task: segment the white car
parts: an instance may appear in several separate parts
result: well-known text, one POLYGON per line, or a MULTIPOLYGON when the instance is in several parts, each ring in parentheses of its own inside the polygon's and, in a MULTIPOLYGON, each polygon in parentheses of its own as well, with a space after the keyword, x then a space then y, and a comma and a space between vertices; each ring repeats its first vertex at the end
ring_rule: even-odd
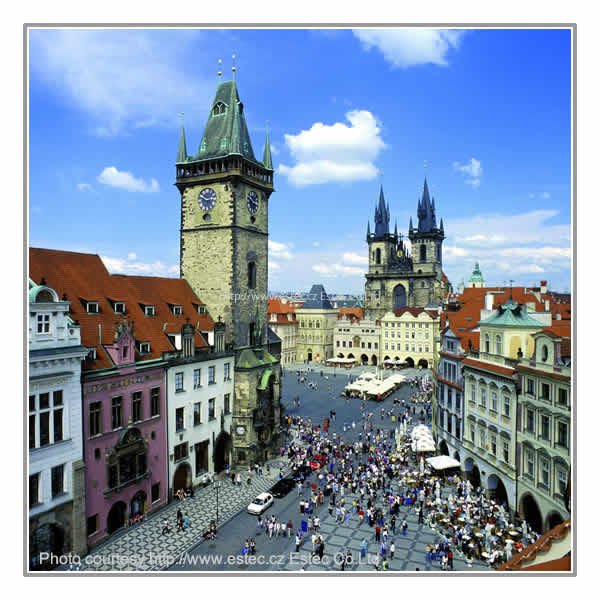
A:
POLYGON ((273 504, 274 500, 273 496, 270 494, 265 492, 258 495, 247 508, 248 513, 257 515, 261 514, 269 507, 273 504))

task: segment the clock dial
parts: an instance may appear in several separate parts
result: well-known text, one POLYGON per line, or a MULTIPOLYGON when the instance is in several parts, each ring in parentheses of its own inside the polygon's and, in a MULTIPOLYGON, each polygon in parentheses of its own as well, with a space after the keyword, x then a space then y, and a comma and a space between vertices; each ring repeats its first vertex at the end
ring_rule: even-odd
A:
POLYGON ((259 203, 259 199, 257 193, 254 191, 249 191, 247 199, 247 203, 248 209, 250 213, 254 214, 258 211, 259 203))
POLYGON ((216 193, 214 189, 210 188, 205 188, 199 193, 198 200, 199 205, 201 209, 205 211, 209 211, 213 209, 216 204, 216 193))

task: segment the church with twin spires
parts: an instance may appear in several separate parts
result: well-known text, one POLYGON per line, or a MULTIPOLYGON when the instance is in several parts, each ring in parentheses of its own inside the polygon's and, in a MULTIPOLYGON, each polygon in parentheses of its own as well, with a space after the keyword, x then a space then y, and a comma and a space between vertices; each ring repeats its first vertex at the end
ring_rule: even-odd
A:
POLYGON ((442 304, 443 300, 450 290, 450 284, 442 268, 442 246, 445 238, 443 220, 437 221, 434 198, 430 196, 427 180, 425 178, 422 195, 418 201, 417 214, 417 226, 414 228, 412 217, 410 219, 407 239, 398 233, 397 224, 392 234, 390 230, 390 210, 381 186, 378 204, 375 209, 374 232, 369 221, 366 236, 369 252, 369 260, 365 286, 365 317, 374 320, 380 320, 386 313, 408 307, 436 307, 442 304))

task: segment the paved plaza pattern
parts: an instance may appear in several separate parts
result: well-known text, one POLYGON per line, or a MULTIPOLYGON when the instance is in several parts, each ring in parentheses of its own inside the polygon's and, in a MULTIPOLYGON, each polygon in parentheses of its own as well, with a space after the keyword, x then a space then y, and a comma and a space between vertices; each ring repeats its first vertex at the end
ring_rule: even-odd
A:
MULTIPOLYGON (((81 570, 107 571, 153 571, 165 569, 177 559, 182 553, 203 541, 203 534, 209 527, 211 520, 216 520, 217 498, 216 481, 203 488, 198 488, 193 497, 182 501, 176 500, 166 507, 149 516, 144 522, 124 529, 91 551, 82 563, 81 570), (177 535, 172 535, 176 528, 176 516, 178 508, 189 516, 191 525, 190 529, 177 535), (168 519, 172 534, 162 535, 164 519, 168 519)), ((269 463, 272 472, 263 471, 263 476, 254 474, 248 486, 244 472, 242 486, 231 484, 231 477, 223 477, 220 482, 219 497, 219 518, 216 526, 221 526, 242 510, 259 494, 270 489, 279 478, 279 468, 285 464, 283 460, 274 460, 269 463)))
MULTIPOLYGON (((341 571, 340 556, 350 550, 353 561, 345 567, 345 571, 375 571, 375 559, 380 550, 380 543, 375 541, 375 528, 369 526, 366 519, 359 527, 357 514, 352 514, 352 502, 357 496, 349 491, 345 492, 345 504, 351 519, 340 524, 328 510, 328 499, 314 510, 321 520, 320 532, 326 545, 323 561, 312 555, 311 531, 304 534, 299 553, 295 552, 295 537, 269 539, 264 530, 256 528, 256 517, 246 514, 246 507, 257 494, 269 490, 278 480, 280 467, 288 474, 287 459, 275 459, 269 462, 270 472, 264 467, 262 475, 253 474, 250 486, 246 482, 246 472, 242 470, 242 486, 233 485, 229 476, 220 479, 218 532, 216 540, 205 540, 202 535, 216 516, 217 492, 215 483, 195 491, 194 497, 174 502, 150 515, 145 521, 115 534, 105 542, 92 550, 82 563, 81 570, 134 572, 163 570, 210 571, 341 571), (188 557, 220 558, 239 554, 247 537, 255 537, 259 554, 266 558, 278 556, 278 561, 260 566, 239 563, 229 567, 225 562, 185 563, 188 557), (178 509, 189 515, 191 527, 186 532, 176 531, 176 514, 178 509), (366 559, 359 558, 362 540, 368 543, 366 559), (162 531, 165 518, 169 521, 171 532, 163 536, 162 531)), ((361 416, 360 401, 341 398, 340 392, 348 381, 349 373, 337 371, 336 376, 328 369, 317 369, 308 374, 304 381, 298 380, 295 370, 286 370, 282 381, 283 403, 288 414, 296 414, 311 418, 316 425, 333 409, 338 416, 330 425, 330 434, 335 432, 346 440, 357 440, 361 416), (295 406, 293 400, 300 396, 300 407, 295 406), (315 384, 311 389, 307 387, 309 380, 315 384), (355 420, 356 430, 349 427, 355 420)), ((426 545, 438 543, 441 534, 427 524, 418 525, 414 507, 403 506, 396 518, 396 534, 390 530, 387 545, 388 571, 441 571, 439 561, 432 564, 426 561, 426 545), (404 518, 408 524, 407 536, 402 535, 400 524, 404 518), (393 540, 395 547, 395 557, 390 558, 389 547, 393 540)), ((300 514, 298 490, 293 490, 284 498, 278 500, 263 516, 275 515, 279 521, 293 520, 295 531, 306 516, 300 514)), ((374 414, 374 426, 388 431, 399 423, 380 419, 379 410, 392 408, 393 396, 383 402, 368 405, 374 414)), ((475 560, 470 565, 455 548, 454 571, 492 571, 485 563, 475 560)), ((403 386, 393 397, 408 401, 411 391, 408 386, 403 386)), ((398 481, 390 482, 394 493, 401 492, 398 481)), ((443 491, 444 498, 454 489, 447 487, 443 491)), ((361 371, 353 369, 350 376, 355 376, 361 371)), ((306 499, 309 491, 305 489, 302 496, 306 499)), ((406 376, 417 374, 412 369, 406 376)), ((312 474, 310 482, 317 480, 312 474)))

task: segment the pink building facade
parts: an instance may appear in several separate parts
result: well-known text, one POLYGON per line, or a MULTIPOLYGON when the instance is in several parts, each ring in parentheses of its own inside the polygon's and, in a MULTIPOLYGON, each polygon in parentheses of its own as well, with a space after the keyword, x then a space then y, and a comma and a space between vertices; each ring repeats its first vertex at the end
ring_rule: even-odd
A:
POLYGON ((163 361, 133 362, 127 357, 134 356, 135 341, 127 327, 123 327, 118 341, 106 348, 117 368, 85 372, 83 386, 84 432, 84 458, 86 466, 86 512, 88 544, 93 546, 122 527, 165 504, 168 499, 165 373, 163 361))

